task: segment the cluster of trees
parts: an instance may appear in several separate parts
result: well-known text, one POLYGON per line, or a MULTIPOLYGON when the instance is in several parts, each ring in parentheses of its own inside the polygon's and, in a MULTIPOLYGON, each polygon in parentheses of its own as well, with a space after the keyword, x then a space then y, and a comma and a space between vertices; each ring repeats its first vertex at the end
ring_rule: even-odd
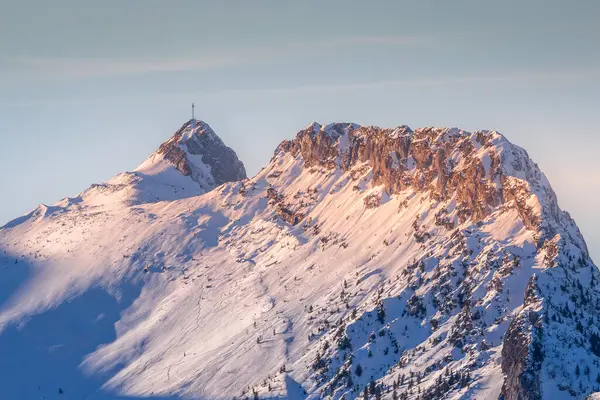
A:
POLYGON ((425 390, 423 392, 418 398, 427 399, 442 399, 450 390, 463 388, 468 386, 472 378, 469 370, 464 370, 455 372, 447 368, 444 374, 439 376, 435 381, 435 383, 425 390))

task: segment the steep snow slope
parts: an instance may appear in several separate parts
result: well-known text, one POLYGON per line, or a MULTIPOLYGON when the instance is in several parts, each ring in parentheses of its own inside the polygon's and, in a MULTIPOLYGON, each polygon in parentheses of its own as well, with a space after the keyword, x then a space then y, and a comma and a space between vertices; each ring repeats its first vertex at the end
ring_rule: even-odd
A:
MULTIPOLYGON (((468 133, 457 129, 383 129, 352 124, 311 125, 278 147, 272 160, 256 177, 210 187, 246 176, 242 169, 195 142, 188 123, 132 174, 123 175, 54 206, 43 206, 1 228, 0 346, 3 394, 8 398, 85 399, 116 398, 224 398, 241 397, 282 398, 360 398, 365 388, 386 398, 429 398, 581 399, 599 388, 598 271, 589 258, 583 238, 569 215, 560 210, 550 184, 524 151, 495 132, 468 133)), ((223 143, 210 131, 211 142, 223 143)))

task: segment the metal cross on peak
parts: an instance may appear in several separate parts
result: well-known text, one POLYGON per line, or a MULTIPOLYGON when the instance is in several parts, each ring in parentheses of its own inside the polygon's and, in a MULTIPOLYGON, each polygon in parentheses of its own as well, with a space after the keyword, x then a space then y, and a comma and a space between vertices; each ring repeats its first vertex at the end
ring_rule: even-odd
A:
POLYGON ((195 106, 193 102, 192 104, 192 120, 195 120, 194 110, 195 106))

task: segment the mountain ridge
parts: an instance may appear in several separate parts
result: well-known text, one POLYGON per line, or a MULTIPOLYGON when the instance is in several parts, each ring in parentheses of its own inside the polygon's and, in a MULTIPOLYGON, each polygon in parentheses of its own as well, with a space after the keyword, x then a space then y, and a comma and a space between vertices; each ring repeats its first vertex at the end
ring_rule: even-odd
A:
MULTIPOLYGON (((589 257, 585 241, 569 214, 562 211, 547 179, 525 151, 495 131, 466 132, 456 128, 381 128, 348 123, 312 124, 278 146, 269 164, 251 179, 207 182, 212 190, 180 189, 196 181, 181 141, 215 134, 206 124, 188 120, 153 156, 187 183, 164 193, 164 182, 147 179, 154 160, 131 173, 121 175, 54 206, 41 208, 0 228, 7 297, 0 305, 0 348, 9 349, 18 340, 8 334, 17 326, 28 327, 71 302, 87 305, 89 294, 99 291, 108 319, 78 311, 73 316, 57 313, 62 320, 84 315, 82 328, 97 346, 72 357, 82 362, 72 366, 59 356, 71 348, 67 342, 55 358, 69 368, 51 373, 33 368, 31 379, 42 382, 46 398, 60 398, 47 388, 49 375, 79 398, 113 398, 118 395, 220 398, 226 396, 278 398, 358 398, 365 389, 384 398, 498 398, 511 399, 582 398, 600 387, 596 379, 600 358, 598 270, 589 257), (101 381, 99 385, 78 377, 82 372, 101 381), (98 336, 93 327, 101 324, 107 335, 98 336)), ((53 357, 23 344, 15 347, 42 364, 53 357)), ((242 175, 236 158, 226 156, 225 176, 242 175)), ((7 393, 23 391, 24 383, 16 375, 7 393)))

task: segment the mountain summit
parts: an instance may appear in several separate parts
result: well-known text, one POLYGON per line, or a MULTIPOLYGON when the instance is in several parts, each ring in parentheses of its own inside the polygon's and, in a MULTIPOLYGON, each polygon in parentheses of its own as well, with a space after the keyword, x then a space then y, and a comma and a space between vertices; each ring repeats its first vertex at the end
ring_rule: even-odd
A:
POLYGON ((171 138, 160 145, 158 149, 133 171, 120 174, 101 184, 96 184, 78 196, 92 203, 103 203, 126 202, 130 204, 140 204, 161 201, 170 201, 203 194, 224 183, 246 179, 245 167, 231 148, 227 147, 207 123, 197 120, 190 120, 184 124, 171 138))
POLYGON ((358 399, 500 399, 507 400, 582 399, 600 388, 600 273, 589 256, 585 241, 569 214, 562 210, 548 180, 524 150, 494 131, 467 132, 456 128, 383 128, 346 123, 322 125, 315 122, 278 146, 268 165, 252 178, 246 178, 243 165, 204 122, 188 121, 141 166, 53 206, 42 206, 0 229, 0 348, 5 398, 92 399, 139 398, 221 398, 358 399))
POLYGON ((204 190, 207 191, 226 182, 241 180, 246 178, 246 172, 243 164, 232 149, 226 146, 206 122, 197 120, 190 120, 183 125, 169 140, 163 143, 154 154, 134 171, 146 175, 158 175, 174 166, 183 176, 188 176, 204 190))

